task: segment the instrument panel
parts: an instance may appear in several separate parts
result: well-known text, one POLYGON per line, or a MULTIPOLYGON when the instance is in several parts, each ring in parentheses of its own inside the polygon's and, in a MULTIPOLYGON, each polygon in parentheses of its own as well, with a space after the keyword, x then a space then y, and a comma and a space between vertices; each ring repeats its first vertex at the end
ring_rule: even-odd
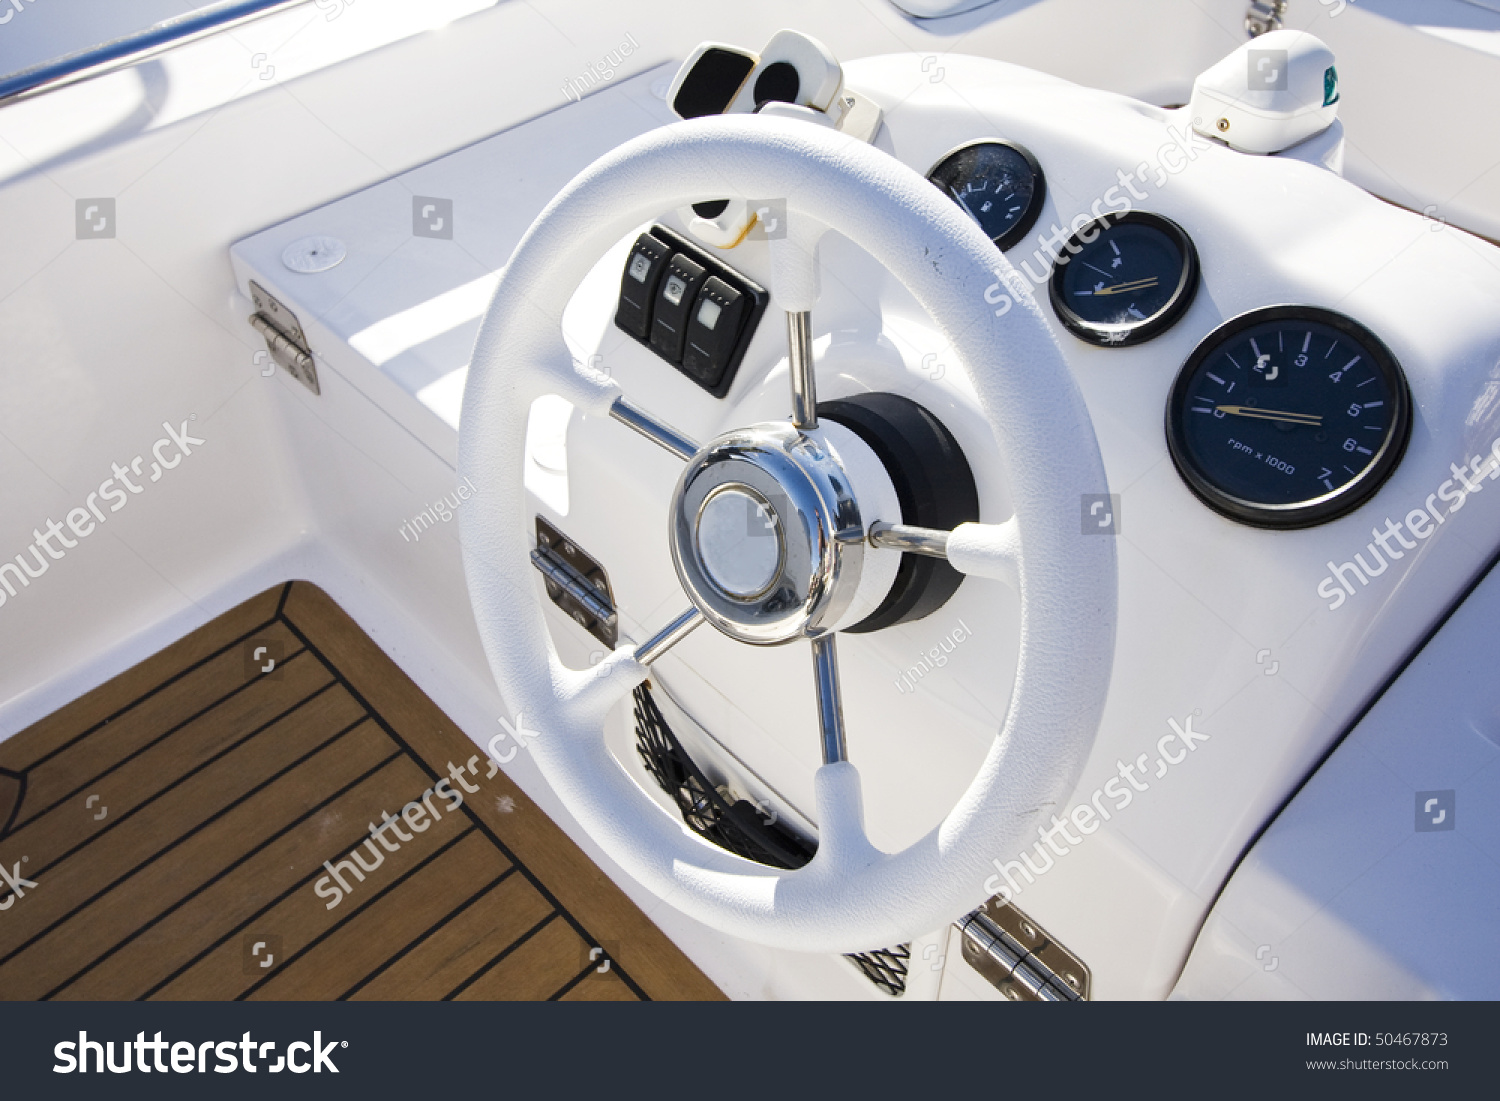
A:
MULTIPOLYGON (((1379 338, 1356 320, 1333 311, 1303 305, 1274 305, 1228 320, 1203 340, 1180 368, 1165 411, 1166 443, 1179 475, 1201 502, 1228 519, 1262 528, 1295 529, 1327 522, 1355 510, 1373 495, 1399 464, 1411 430, 1411 398, 1402 368, 1379 338)), ((1202 278, 1198 251, 1186 228, 1148 209, 1103 214, 1077 229, 1056 254, 1048 284, 1048 299, 1061 326, 1076 339, 1105 349, 1140 345, 1167 331, 1189 311, 1202 278)), ((1046 194, 1044 169, 1029 149, 997 139, 965 144, 941 158, 927 177, 972 217, 1002 253, 1020 243, 1035 224, 1046 194)))

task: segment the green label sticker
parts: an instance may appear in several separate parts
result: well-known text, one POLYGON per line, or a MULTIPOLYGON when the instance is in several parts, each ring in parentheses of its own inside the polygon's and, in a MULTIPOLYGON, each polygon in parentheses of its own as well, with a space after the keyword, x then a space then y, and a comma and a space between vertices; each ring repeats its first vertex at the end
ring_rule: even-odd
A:
POLYGON ((1325 70, 1324 79, 1324 107, 1337 103, 1340 99, 1338 88, 1338 75, 1334 66, 1330 66, 1325 70))

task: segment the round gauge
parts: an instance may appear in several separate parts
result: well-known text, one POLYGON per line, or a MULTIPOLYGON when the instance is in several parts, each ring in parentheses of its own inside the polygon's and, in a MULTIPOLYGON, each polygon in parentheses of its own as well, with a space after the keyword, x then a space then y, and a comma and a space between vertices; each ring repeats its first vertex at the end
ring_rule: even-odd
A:
POLYGON ((1019 242, 1035 223, 1045 196, 1044 176, 1037 160, 1025 148, 1010 142, 988 141, 962 147, 944 157, 928 174, 928 179, 946 192, 975 219, 983 230, 1002 251, 1019 242))
POLYGON ((1252 311, 1222 325, 1196 348, 1178 375, 1167 410, 1167 435, 1171 455, 1184 480, 1209 506, 1231 518, 1260 527, 1297 528, 1324 522, 1352 511, 1371 496, 1400 461, 1410 432, 1412 402, 1399 364, 1376 336, 1357 322, 1331 311, 1306 306, 1275 306, 1252 311))
POLYGON ((1107 214, 1083 227, 1069 241, 1050 279, 1050 300, 1063 325, 1082 340, 1104 346, 1124 346, 1146 341, 1166 330, 1184 313, 1193 300, 1199 280, 1198 258, 1191 239, 1177 224, 1161 216, 1133 210, 1122 214, 1107 214))

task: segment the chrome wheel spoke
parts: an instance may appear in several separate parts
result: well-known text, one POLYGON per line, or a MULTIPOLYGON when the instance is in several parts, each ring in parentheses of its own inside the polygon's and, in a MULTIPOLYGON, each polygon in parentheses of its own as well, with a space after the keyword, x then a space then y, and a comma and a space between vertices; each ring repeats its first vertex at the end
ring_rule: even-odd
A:
POLYGON ((818 427, 816 386, 812 342, 811 316, 809 311, 789 311, 787 315, 788 359, 792 398, 792 424, 799 429, 806 430, 818 427))
POLYGON ((867 533, 867 540, 872 547, 923 555, 943 559, 964 575, 1000 580, 1014 587, 1019 584, 1020 540, 1018 520, 1013 517, 1000 524, 965 522, 950 531, 877 521, 872 523, 867 533))
POLYGON ((948 555, 949 531, 876 521, 869 529, 868 540, 872 546, 946 559, 948 555))
POLYGON ((695 442, 681 433, 653 417, 621 396, 615 399, 609 410, 611 418, 627 426, 642 436, 685 461, 691 459, 700 449, 695 442))
POLYGON ((816 697, 823 761, 828 764, 847 760, 847 753, 836 647, 836 635, 827 633, 812 640, 816 697))
POLYGON ((636 648, 634 656, 637 663, 644 666, 649 666, 690 634, 705 621, 703 615, 696 607, 691 607, 673 620, 654 636, 636 648))

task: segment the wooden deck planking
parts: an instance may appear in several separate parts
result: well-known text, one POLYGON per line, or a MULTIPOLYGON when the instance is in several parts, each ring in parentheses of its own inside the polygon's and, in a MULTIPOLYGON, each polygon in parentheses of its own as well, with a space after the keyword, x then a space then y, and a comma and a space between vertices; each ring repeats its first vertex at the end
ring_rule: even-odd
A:
POLYGON ((636 1000, 642 997, 717 999, 723 996, 585 855, 433 704, 323 592, 294 582, 256 597, 3 743, 0 752, 0 853, 37 884, 0 915, 0 999, 121 999, 501 999, 636 1000), (360 881, 344 868, 352 890, 329 910, 329 872, 356 849, 379 864, 360 881), (396 817, 382 849, 369 835, 387 814, 396 817))

